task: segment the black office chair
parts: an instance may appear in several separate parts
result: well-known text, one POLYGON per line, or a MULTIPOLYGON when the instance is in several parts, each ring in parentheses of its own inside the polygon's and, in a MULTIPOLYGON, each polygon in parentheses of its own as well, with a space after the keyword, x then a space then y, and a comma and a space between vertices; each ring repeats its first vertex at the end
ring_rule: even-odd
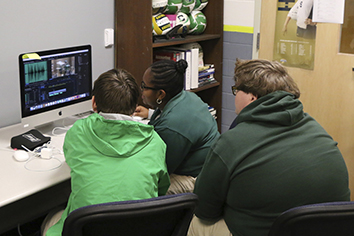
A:
POLYGON ((190 193, 162 196, 154 198, 142 200, 138 200, 115 202, 86 206, 75 210, 69 214, 64 223, 62 236, 98 236, 102 235, 107 236, 112 236, 117 235, 124 236, 128 235, 135 236, 185 236, 187 233, 198 199, 196 194, 190 193))
POLYGON ((354 201, 349 202, 332 202, 308 205, 297 207, 284 212, 276 219, 271 228, 268 236, 350 236, 354 235, 354 201))

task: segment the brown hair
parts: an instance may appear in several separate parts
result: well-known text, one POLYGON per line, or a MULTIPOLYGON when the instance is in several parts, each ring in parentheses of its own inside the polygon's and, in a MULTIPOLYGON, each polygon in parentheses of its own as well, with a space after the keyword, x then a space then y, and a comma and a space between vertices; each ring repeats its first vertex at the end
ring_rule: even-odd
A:
POLYGON ((234 76, 235 84, 236 88, 246 93, 251 93, 259 98, 273 92, 278 91, 285 91, 295 95, 295 99, 300 97, 300 91, 297 85, 293 79, 288 73, 286 69, 278 62, 259 59, 249 60, 243 60, 237 59, 235 65, 235 72, 234 76))
POLYGON ((119 113, 128 115, 132 115, 136 108, 140 94, 140 89, 136 82, 134 78, 130 73, 123 69, 112 69, 100 75, 94 83, 93 96, 94 94, 97 107, 97 112, 114 113, 119 113))

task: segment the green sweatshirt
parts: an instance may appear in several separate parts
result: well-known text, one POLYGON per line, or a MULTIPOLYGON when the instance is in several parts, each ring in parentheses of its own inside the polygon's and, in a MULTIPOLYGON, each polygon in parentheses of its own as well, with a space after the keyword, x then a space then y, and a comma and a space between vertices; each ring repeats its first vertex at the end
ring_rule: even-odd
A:
POLYGON ((142 199, 150 198, 165 194, 169 186, 169 178, 165 161, 165 156, 166 146, 162 140, 154 130, 153 126, 142 124, 132 120, 131 117, 117 114, 103 114, 107 119, 100 115, 95 113, 85 119, 76 121, 72 128, 67 132, 63 148, 66 160, 71 169, 71 185, 72 191, 69 198, 68 204, 59 222, 48 230, 46 236, 57 235, 61 235, 63 225, 64 221, 69 213, 77 208, 89 205, 108 202, 142 199))
POLYGON ((210 113, 207 106, 196 94, 184 90, 171 99, 165 106, 163 111, 157 109, 152 116, 149 124, 153 125, 156 131, 165 142, 167 146, 166 159, 169 174, 173 173, 181 175, 189 175, 195 177, 198 175, 201 170, 210 147, 220 135, 218 131, 217 124, 215 120, 210 113))
POLYGON ((335 201, 350 201, 350 192, 348 186, 348 173, 345 163, 336 143, 328 134, 314 119, 304 112, 301 102, 286 92, 278 91, 257 99, 242 110, 236 119, 236 127, 222 134, 209 153, 205 164, 196 182, 195 191, 199 198, 196 214, 199 218, 206 220, 216 220, 223 217, 233 236, 267 236, 272 223, 278 215, 290 208, 307 204, 335 201))

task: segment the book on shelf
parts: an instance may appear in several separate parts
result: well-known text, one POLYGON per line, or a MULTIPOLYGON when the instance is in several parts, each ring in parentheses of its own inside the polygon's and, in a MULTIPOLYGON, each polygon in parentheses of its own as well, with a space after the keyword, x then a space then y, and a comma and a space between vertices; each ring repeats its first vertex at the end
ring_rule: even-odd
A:
POLYGON ((217 119, 216 112, 215 108, 210 106, 208 106, 209 111, 212 116, 216 119, 217 119))
POLYGON ((214 79, 214 74, 208 74, 210 75, 206 75, 198 78, 198 81, 199 83, 206 80, 214 79))
POLYGON ((199 72, 201 72, 201 71, 213 68, 215 69, 214 66, 214 64, 204 64, 203 66, 199 66, 199 72))
POLYGON ((217 82, 213 76, 214 75, 210 75, 210 76, 203 77, 199 79, 198 88, 199 86, 199 88, 204 86, 207 85, 212 84, 217 82))
POLYGON ((202 59, 202 49, 199 43, 188 43, 187 44, 183 44, 178 47, 190 50, 191 50, 191 62, 189 65, 191 68, 191 89, 199 88, 198 87, 198 77, 199 67, 204 65, 204 63, 202 59))
POLYGON ((215 73, 215 68, 209 68, 211 69, 208 69, 200 71, 199 70, 198 77, 199 78, 210 75, 214 75, 215 73))
POLYGON ((176 61, 180 60, 181 57, 180 52, 176 51, 168 50, 155 50, 153 53, 153 62, 160 60, 171 60, 176 61))
POLYGON ((198 86, 198 67, 194 70, 193 61, 195 66, 195 63, 198 63, 198 51, 184 48, 176 47, 169 47, 165 49, 173 51, 178 52, 181 54, 180 60, 181 59, 187 60, 188 66, 186 69, 185 76, 185 85, 184 90, 188 90, 199 87, 198 86), (194 79, 193 81, 192 79, 192 75, 194 79), (196 56, 195 54, 197 54, 197 58, 196 56))
POLYGON ((167 47, 162 49, 154 50, 153 57, 153 61, 161 60, 164 59, 176 61, 183 59, 187 61, 188 67, 186 68, 184 85, 184 89, 187 90, 195 89, 211 83, 216 82, 216 81, 213 77, 209 76, 215 73, 215 69, 213 64, 206 64, 202 66, 199 66, 199 48, 186 48, 173 46, 171 47, 167 47), (205 80, 201 81, 200 78, 208 76, 205 80))
POLYGON ((215 69, 213 65, 209 65, 211 66, 204 67, 203 70, 199 71, 198 76, 198 86, 199 88, 204 86, 210 84, 217 82, 214 77, 215 71, 215 69))
POLYGON ((162 49, 154 50, 153 55, 153 60, 154 62, 160 60, 170 60, 177 61, 181 59, 187 60, 188 66, 186 69, 185 75, 184 88, 186 90, 190 90, 191 88, 191 78, 190 80, 191 74, 191 67, 189 66, 191 59, 191 54, 190 50, 182 50, 181 48, 175 47, 167 47, 162 49))

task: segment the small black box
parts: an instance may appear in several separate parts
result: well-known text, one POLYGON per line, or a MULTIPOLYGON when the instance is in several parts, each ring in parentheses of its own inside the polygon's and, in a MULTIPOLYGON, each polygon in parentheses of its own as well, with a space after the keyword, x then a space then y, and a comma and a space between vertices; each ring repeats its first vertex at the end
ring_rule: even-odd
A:
POLYGON ((46 143, 50 141, 51 139, 50 137, 46 137, 36 129, 33 129, 29 131, 20 135, 12 137, 11 140, 11 147, 14 149, 21 149, 26 150, 26 149, 22 147, 22 145, 28 149, 32 151, 37 147, 41 146, 46 143))

